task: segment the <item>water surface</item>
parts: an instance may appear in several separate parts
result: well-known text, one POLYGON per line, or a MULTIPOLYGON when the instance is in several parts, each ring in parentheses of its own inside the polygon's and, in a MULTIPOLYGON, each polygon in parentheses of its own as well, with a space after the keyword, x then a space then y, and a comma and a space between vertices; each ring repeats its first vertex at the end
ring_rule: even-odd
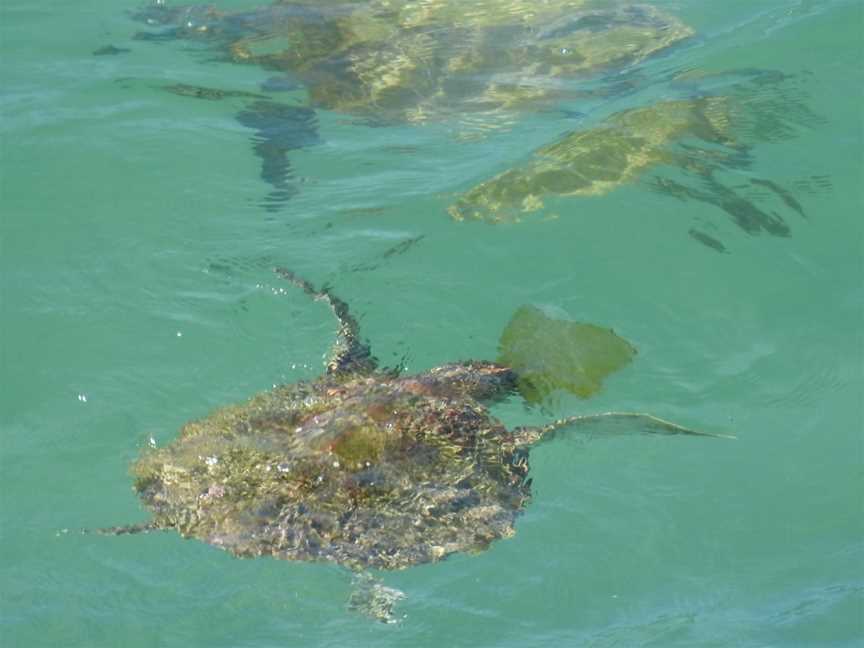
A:
POLYGON ((194 42, 133 40, 135 3, 88 0, 71 5, 8 0, 2 8, 2 149, 0 153, 2 216, 2 497, 2 635, 9 646, 521 646, 852 646, 864 637, 862 434, 864 428, 862 110, 862 7, 855 1, 655 2, 694 29, 693 39, 637 66, 640 81, 627 93, 520 114, 509 126, 468 138, 451 122, 374 124, 334 110, 291 111, 301 128, 273 135, 243 94, 212 101, 164 91, 164 85, 185 84, 274 97, 267 70, 218 60, 194 42), (534 500, 517 525, 518 534, 482 553, 382 576, 407 594, 396 625, 377 624, 344 611, 351 578, 337 567, 234 558, 209 546, 165 533, 113 538, 79 534, 76 530, 144 520, 126 470, 148 439, 167 444, 184 422, 281 382, 315 377, 336 328, 326 308, 283 286, 269 268, 285 265, 317 283, 329 282, 361 318, 363 330, 385 365, 405 358, 410 372, 461 358, 494 358, 499 334, 513 312, 525 303, 614 329, 640 352, 588 402, 562 395, 547 412, 512 401, 495 410, 507 425, 543 422, 553 416, 612 409, 648 411, 700 429, 735 433, 737 441, 631 438, 583 443, 561 438, 532 451, 534 500), (642 178, 601 196, 552 196, 518 223, 454 222, 446 209, 473 185, 531 159, 532 152, 571 131, 596 125, 617 112, 681 96, 667 80, 689 69, 717 75, 697 89, 768 70, 787 76, 788 133, 748 139, 749 166, 724 166, 718 181, 787 226, 785 234, 746 230, 682 168, 665 168, 662 177, 691 188, 675 198, 642 178), (285 143, 284 165, 267 168, 259 146, 270 141, 285 143), (792 119, 801 105, 818 118, 792 119), (93 55, 108 44, 127 52, 93 55), (769 186, 781 187, 799 208, 769 186))

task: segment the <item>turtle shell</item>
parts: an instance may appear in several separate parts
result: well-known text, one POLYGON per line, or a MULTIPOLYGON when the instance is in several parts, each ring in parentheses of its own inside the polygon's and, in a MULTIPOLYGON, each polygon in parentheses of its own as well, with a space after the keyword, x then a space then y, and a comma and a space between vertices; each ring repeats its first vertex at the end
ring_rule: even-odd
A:
POLYGON ((149 450, 134 464, 135 489, 153 514, 155 527, 176 529, 183 536, 196 538, 241 556, 271 556, 286 560, 330 561, 354 568, 396 569, 441 559, 454 552, 480 552, 494 540, 514 534, 514 521, 530 497, 526 451, 518 448, 507 431, 479 402, 456 391, 442 390, 432 373, 398 378, 378 373, 368 376, 332 377, 275 388, 239 405, 224 408, 185 426, 176 441, 163 448, 149 450))

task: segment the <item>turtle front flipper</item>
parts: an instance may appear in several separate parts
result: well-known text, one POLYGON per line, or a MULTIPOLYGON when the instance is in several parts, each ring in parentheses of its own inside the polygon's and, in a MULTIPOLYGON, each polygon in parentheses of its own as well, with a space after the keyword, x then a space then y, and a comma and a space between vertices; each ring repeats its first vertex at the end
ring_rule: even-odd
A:
POLYGON ((360 340, 358 322, 351 314, 346 303, 334 295, 328 288, 316 289, 311 283, 285 268, 275 268, 275 272, 281 277, 299 287, 316 300, 323 300, 327 301, 339 323, 339 331, 327 362, 327 374, 370 374, 377 369, 377 359, 372 355, 370 347, 360 340))
POLYGON ((609 437, 642 434, 684 435, 734 439, 734 436, 696 431, 650 414, 634 412, 607 412, 598 414, 568 417, 544 426, 530 427, 522 427, 514 429, 515 443, 520 446, 531 445, 542 440, 548 440, 560 432, 577 433, 594 437, 609 437))

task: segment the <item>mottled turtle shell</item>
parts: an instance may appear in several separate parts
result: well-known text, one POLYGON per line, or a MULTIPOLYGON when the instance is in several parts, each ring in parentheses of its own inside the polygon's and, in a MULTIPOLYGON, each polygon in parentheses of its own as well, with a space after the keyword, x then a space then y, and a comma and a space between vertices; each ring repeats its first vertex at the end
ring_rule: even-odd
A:
POLYGON ((177 439, 165 448, 147 450, 133 467, 136 491, 153 514, 153 527, 173 529, 241 556, 272 556, 280 559, 335 562, 353 568, 398 569, 443 558, 451 553, 483 551, 494 540, 514 534, 514 521, 529 499, 527 453, 477 399, 501 396, 516 386, 512 372, 492 363, 468 363, 444 366, 419 375, 399 377, 380 372, 367 375, 328 375, 318 380, 279 387, 256 396, 245 404, 223 408, 205 418, 185 425, 177 439))

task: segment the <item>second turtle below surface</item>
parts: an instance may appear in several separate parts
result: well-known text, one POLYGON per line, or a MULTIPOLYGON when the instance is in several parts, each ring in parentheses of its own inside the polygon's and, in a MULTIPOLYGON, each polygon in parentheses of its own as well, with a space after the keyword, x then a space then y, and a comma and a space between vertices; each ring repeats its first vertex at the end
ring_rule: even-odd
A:
POLYGON ((326 2, 283 1, 241 12, 226 12, 209 5, 168 6, 160 2, 132 14, 140 21, 162 30, 138 33, 142 40, 192 40, 205 43, 226 60, 258 66, 288 75, 306 85, 312 106, 387 122, 425 123, 464 113, 496 113, 501 110, 537 109, 568 94, 561 80, 584 79, 634 65, 691 37, 694 31, 675 17, 649 5, 622 1, 572 0, 484 0, 467 3, 459 0, 370 0, 326 2))
MULTIPOLYGON (((517 220, 544 209, 547 198, 600 196, 644 178, 649 190, 683 201, 699 201, 727 214, 732 224, 749 235, 789 236, 792 229, 787 215, 804 217, 802 202, 779 181, 751 176, 755 144, 794 138, 800 130, 824 122, 806 106, 799 77, 769 70, 744 69, 721 72, 671 68, 648 74, 646 62, 690 43, 695 32, 677 17, 643 2, 582 0, 484 0, 469 3, 452 0, 335 0, 327 3, 290 0, 242 11, 224 11, 209 5, 168 6, 160 1, 132 15, 152 28, 137 35, 141 40, 194 40, 224 61, 261 67, 281 76, 266 81, 267 92, 302 89, 293 98, 307 105, 289 105, 250 93, 174 84, 164 87, 174 93, 204 99, 247 97, 252 100, 235 117, 254 132, 254 151, 262 160, 261 178, 273 188, 261 204, 268 211, 279 211, 300 189, 287 154, 320 143, 315 108, 352 116, 357 124, 375 125, 446 123, 464 141, 511 129, 525 113, 550 111, 566 115, 599 112, 602 117, 536 149, 528 160, 511 160, 505 169, 485 179, 480 172, 446 209, 457 220, 476 219, 494 223, 517 220), (663 85, 663 99, 611 112, 603 108, 663 85)), ((727 252, 722 230, 709 215, 708 222, 687 229, 692 239, 720 253, 727 252)))

